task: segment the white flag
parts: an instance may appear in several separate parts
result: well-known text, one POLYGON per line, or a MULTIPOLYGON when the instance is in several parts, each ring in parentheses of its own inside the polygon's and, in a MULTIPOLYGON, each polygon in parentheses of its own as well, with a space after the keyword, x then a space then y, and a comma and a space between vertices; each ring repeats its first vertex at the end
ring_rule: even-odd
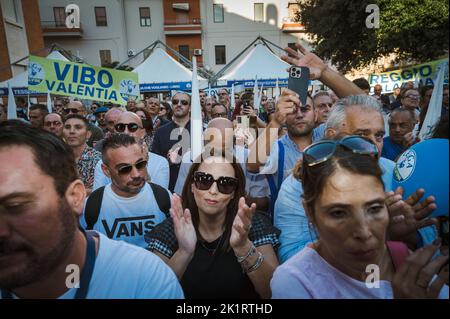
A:
POLYGON ((277 102, 278 99, 280 94, 279 89, 279 79, 277 78, 276 82, 275 93, 274 98, 274 102, 277 102))
POLYGON ((7 117, 8 121, 10 119, 17 119, 17 107, 16 105, 14 96, 13 91, 9 82, 8 83, 8 100, 7 117))
POLYGON ((231 111, 234 110, 235 106, 235 91, 234 84, 233 82, 231 89, 230 105, 230 109, 231 111))
POLYGON ((54 112, 52 110, 52 103, 50 93, 49 91, 47 94, 47 108, 49 113, 50 113, 54 112))
POLYGON ((197 75, 197 63, 196 58, 194 55, 192 58, 193 67, 192 78, 192 84, 191 107, 191 119, 190 123, 191 127, 191 160, 194 161, 197 157, 201 155, 202 150, 203 146, 202 135, 202 131, 203 125, 201 107, 199 93, 199 87, 197 75))
POLYGON ((448 70, 448 61, 441 64, 438 68, 439 70, 436 79, 434 83, 434 87, 425 118, 419 133, 419 138, 422 140, 428 139, 432 137, 435 128, 439 122, 441 116, 442 106, 443 91, 444 75, 448 70))
POLYGON ((253 91, 253 97, 254 105, 253 105, 255 110, 257 110, 259 107, 258 103, 259 97, 258 82, 257 77, 255 79, 253 91))

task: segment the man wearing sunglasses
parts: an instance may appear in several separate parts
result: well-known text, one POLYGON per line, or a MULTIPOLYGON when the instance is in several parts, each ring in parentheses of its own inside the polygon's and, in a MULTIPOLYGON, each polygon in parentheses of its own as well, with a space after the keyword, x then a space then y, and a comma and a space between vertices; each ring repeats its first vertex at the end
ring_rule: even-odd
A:
POLYGON ((169 216, 168 208, 170 204, 170 194, 167 189, 147 183, 148 179, 148 153, 136 139, 127 134, 115 133, 106 139, 103 146, 101 168, 104 173, 112 182, 94 191, 86 203, 85 218, 81 221, 84 228, 96 230, 115 240, 122 240, 141 247, 146 247, 144 235, 169 216))
MULTIPOLYGON (((132 137, 145 149, 147 154, 146 157, 148 164, 146 167, 150 181, 163 187, 164 188, 168 188, 169 182, 169 165, 167 159, 152 152, 148 152, 148 146, 143 142, 146 132, 140 117, 134 113, 130 112, 121 112, 114 127, 114 131, 117 133, 123 133, 132 137)), ((95 175, 93 188, 94 190, 110 183, 111 179, 103 172, 100 161, 95 168, 95 175)))
MULTIPOLYGON (((63 116, 67 116, 71 114, 78 114, 84 117, 87 117, 88 113, 87 114, 87 109, 81 101, 71 101, 64 107, 63 112, 63 116)), ((103 130, 94 124, 90 123, 89 124, 89 129, 92 133, 87 143, 88 146, 93 147, 95 143, 96 142, 101 140, 104 136, 103 130)))
POLYGON ((152 152, 168 159, 170 167, 170 175, 169 190, 173 192, 178 175, 182 156, 187 152, 190 147, 190 106, 191 100, 189 94, 182 92, 177 92, 172 99, 173 121, 161 127, 156 131, 152 145, 152 152))
POLYGON ((61 115, 57 113, 48 113, 44 118, 44 125, 43 129, 47 131, 51 132, 60 138, 64 137, 63 136, 63 120, 61 115))
MULTIPOLYGON (((381 157, 381 153, 383 146, 384 126, 383 117, 380 104, 374 98, 367 95, 356 95, 339 100, 335 105, 326 124, 326 139, 339 140, 347 136, 360 136, 365 139, 359 144, 371 146, 365 140, 370 141, 376 149, 376 155, 379 160, 379 164, 383 172, 382 176, 386 191, 392 191, 391 186, 395 163, 388 159, 381 157)), ((280 239, 281 243, 278 254, 281 263, 285 261, 315 239, 314 235, 309 226, 301 201, 303 190, 301 183, 298 179, 298 165, 294 170, 294 174, 290 174, 285 180, 281 186, 275 206, 274 225, 281 230, 280 239)), ((427 211, 434 201, 429 197, 421 202, 427 211)), ((414 199, 409 198, 406 200, 414 206, 419 201, 421 196, 414 199)), ((431 237, 429 230, 421 229, 424 233, 422 239, 431 237)), ((408 220, 412 225, 419 224, 420 220, 414 221, 408 220)), ((404 238, 409 237, 404 234, 400 234, 404 238)), ((415 229, 413 229, 413 238, 415 235, 415 229)), ((394 229, 393 235, 397 234, 394 229)), ((397 227, 403 225, 399 223, 397 227)), ((411 226, 407 227, 411 231, 411 226)))

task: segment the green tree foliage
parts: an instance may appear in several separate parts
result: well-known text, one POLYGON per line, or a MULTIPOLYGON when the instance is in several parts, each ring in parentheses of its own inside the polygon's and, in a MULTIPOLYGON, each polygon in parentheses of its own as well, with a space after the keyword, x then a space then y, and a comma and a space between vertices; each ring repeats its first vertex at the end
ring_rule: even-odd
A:
POLYGON ((399 59, 411 59, 424 62, 440 57, 448 52, 449 42, 449 36, 448 29, 449 25, 448 16, 449 5, 448 0, 299 0, 300 11, 296 14, 298 21, 304 24, 306 31, 313 35, 314 40, 313 44, 316 54, 333 62, 341 72, 345 72, 351 69, 366 66, 381 57, 393 53, 397 54, 399 59), (366 7, 370 4, 375 4, 379 7, 380 19, 379 28, 366 28, 366 20, 370 14, 366 12, 366 7))

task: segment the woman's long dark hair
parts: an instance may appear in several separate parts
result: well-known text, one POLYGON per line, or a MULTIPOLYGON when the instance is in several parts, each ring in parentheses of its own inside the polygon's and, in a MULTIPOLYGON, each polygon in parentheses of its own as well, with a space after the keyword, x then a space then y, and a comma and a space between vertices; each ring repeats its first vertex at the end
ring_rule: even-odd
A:
MULTIPOLYGON (((223 236, 224 236, 223 245, 219 248, 221 252, 226 252, 230 247, 229 242, 233 223, 238 210, 239 199, 245 195, 245 176, 241 166, 232 154, 228 153, 223 153, 219 156, 227 160, 225 163, 229 163, 234 169, 235 176, 238 180, 237 188, 234 192, 234 196, 230 201, 227 207, 227 211, 224 226, 225 230, 223 236)), ((198 208, 191 188, 194 173, 197 172, 199 167, 207 157, 217 157, 217 154, 203 153, 200 157, 196 159, 190 169, 185 182, 182 193, 182 203, 183 209, 188 208, 191 213, 193 224, 196 230, 197 236, 200 240, 204 240, 199 232, 199 217, 198 208)))

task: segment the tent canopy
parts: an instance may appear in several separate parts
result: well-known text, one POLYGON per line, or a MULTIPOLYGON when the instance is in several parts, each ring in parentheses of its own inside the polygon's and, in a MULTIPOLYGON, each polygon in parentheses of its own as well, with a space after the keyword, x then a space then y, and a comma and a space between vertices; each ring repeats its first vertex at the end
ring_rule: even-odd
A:
POLYGON ((290 65, 271 52, 266 45, 262 43, 258 43, 248 52, 246 56, 242 58, 240 62, 231 68, 231 69, 218 79, 220 81, 237 81, 254 80, 256 77, 258 80, 273 79, 288 79, 288 74, 287 70, 290 65))
MULTIPOLYGON (((159 47, 156 47, 148 58, 132 71, 138 74, 141 92, 168 90, 190 90, 192 77, 192 71, 191 71, 175 60, 163 49, 159 47)), ((201 87, 207 84, 207 80, 204 78, 199 76, 198 79, 201 87)))
MULTIPOLYGON (((8 86, 8 82, 9 82, 12 88, 21 88, 23 89, 28 87, 28 71, 25 71, 5 81, 0 83, 0 88, 7 88, 8 86)), ((53 51, 45 58, 50 59, 66 61, 70 61, 65 57, 58 51, 53 51)))

